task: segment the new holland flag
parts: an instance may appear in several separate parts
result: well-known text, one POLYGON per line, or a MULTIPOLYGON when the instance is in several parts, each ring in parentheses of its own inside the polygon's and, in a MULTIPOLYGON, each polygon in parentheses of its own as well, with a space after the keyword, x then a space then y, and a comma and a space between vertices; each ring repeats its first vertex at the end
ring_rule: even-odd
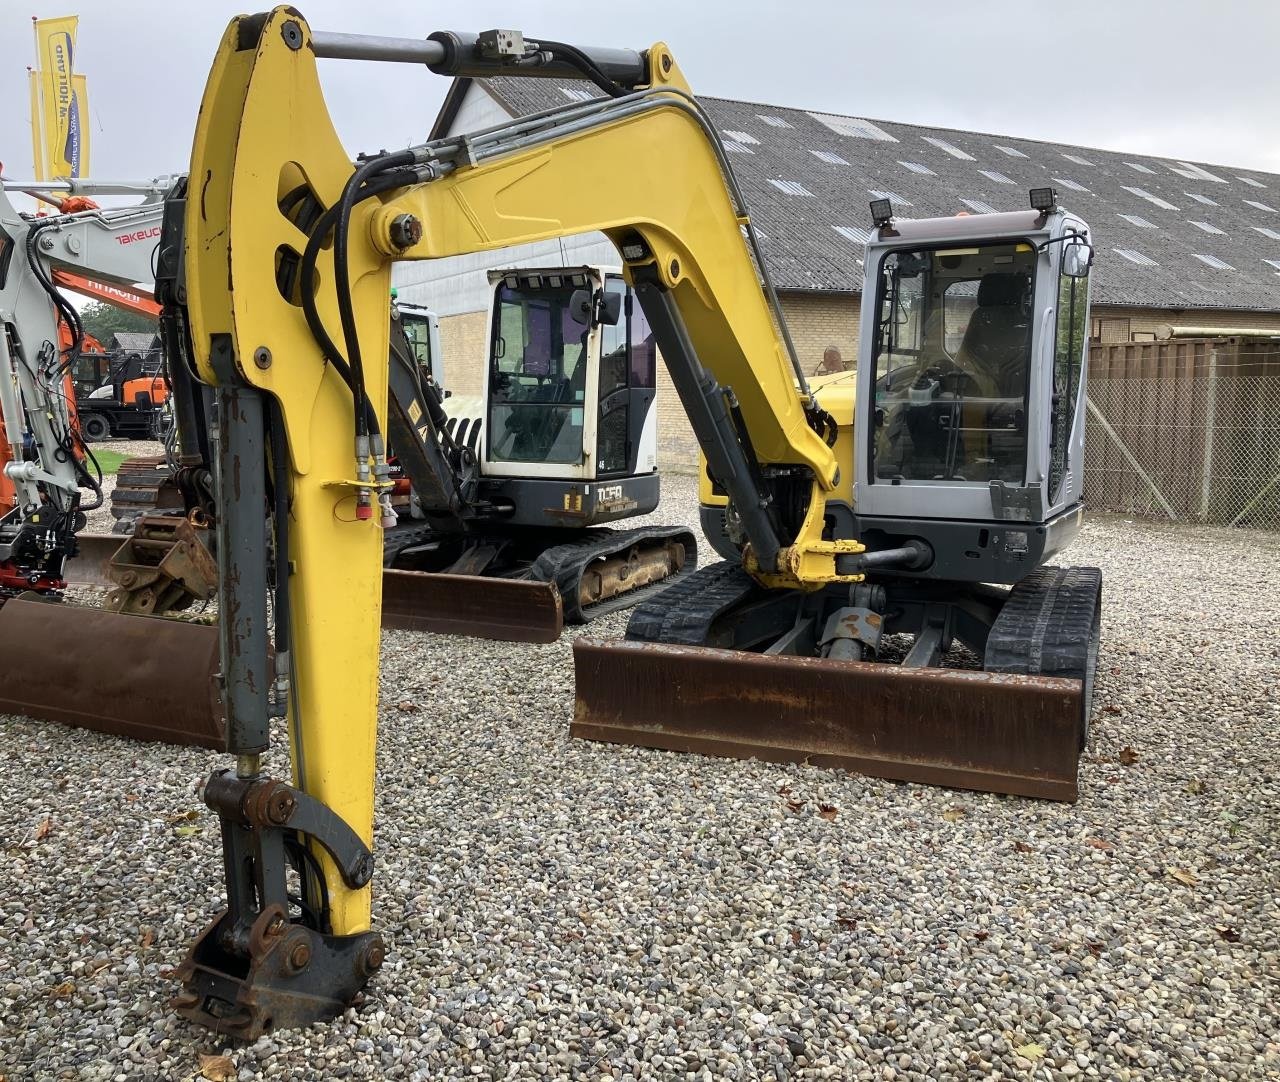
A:
POLYGON ((78 16, 70 16, 51 19, 33 20, 39 68, 31 78, 33 139, 37 179, 76 178, 88 175, 89 131, 87 121, 87 92, 84 76, 74 74, 74 53, 78 16))

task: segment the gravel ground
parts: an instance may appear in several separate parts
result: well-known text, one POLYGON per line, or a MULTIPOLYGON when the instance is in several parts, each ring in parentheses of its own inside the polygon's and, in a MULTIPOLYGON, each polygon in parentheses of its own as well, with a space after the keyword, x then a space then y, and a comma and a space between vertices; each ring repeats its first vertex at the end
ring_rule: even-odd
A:
MULTIPOLYGON (((1277 1007, 1280 752, 1277 747, 1277 536, 1093 519, 1069 556, 1104 568, 1107 598, 1094 744, 1082 763, 1082 799, 1072 807, 898 784, 832 772, 569 742, 570 642, 531 647, 385 632, 374 918, 390 942, 389 960, 362 1004, 332 1024, 232 1048, 167 1013, 168 971, 220 901, 221 868, 215 820, 198 806, 196 784, 221 758, 205 752, 139 745, 16 718, 0 719, 9 764, 0 823, 5 889, 0 907, 0 1069, 7 1078, 198 1078, 202 1055, 229 1054, 239 1078, 1064 1078, 1280 1078, 1277 1007)), ((694 520, 696 499, 692 478, 669 479, 663 518, 694 520)), ((595 626, 618 635, 623 615, 595 626)))

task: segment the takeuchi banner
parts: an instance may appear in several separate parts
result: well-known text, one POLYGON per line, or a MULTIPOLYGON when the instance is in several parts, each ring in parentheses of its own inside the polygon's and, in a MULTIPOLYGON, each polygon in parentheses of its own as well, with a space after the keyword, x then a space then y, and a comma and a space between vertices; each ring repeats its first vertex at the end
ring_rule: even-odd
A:
MULTIPOLYGON (((40 124, 39 152, 35 163, 37 174, 45 178, 77 178, 88 174, 87 90, 84 77, 74 74, 73 65, 78 16, 33 20, 40 76, 33 83, 33 88, 38 83, 41 102, 38 112, 40 124)), ((37 112, 33 101, 33 122, 37 112)))

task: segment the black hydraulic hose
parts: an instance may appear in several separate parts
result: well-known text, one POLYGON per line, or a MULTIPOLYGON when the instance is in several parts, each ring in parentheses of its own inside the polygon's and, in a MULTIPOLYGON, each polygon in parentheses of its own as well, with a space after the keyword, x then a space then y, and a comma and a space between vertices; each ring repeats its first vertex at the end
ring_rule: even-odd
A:
MULTIPOLYGON (((355 386, 351 369, 324 326, 315 303, 316 284, 315 279, 316 262, 325 237, 333 226, 339 212, 339 206, 335 205, 320 215, 309 236, 300 265, 300 296, 305 320, 314 339, 327 359, 355 394, 355 386)), ((414 179, 411 175, 386 174, 371 181, 360 194, 358 202, 409 183, 414 179)), ((356 398, 366 412, 370 432, 378 432, 376 417, 367 399, 356 398)))
POLYGON ((290 649, 291 609, 289 562, 289 514, 290 508, 287 434, 285 428, 283 412, 277 400, 269 397, 269 411, 268 432, 271 452, 273 511, 275 534, 275 597, 274 644, 277 657, 287 656, 290 649))
POLYGON ((609 79, 587 54, 575 46, 560 42, 540 40, 534 44, 538 50, 549 52, 554 58, 562 60, 581 71, 585 77, 610 97, 621 97, 631 93, 629 89, 609 79))
POLYGON ((358 191, 367 180, 401 166, 413 165, 414 153, 406 150, 369 159, 361 163, 347 180, 338 204, 338 216, 334 226, 334 255, 335 287, 342 330, 353 379, 352 389, 356 400, 356 437, 365 436, 376 430, 369 425, 370 416, 375 411, 362 409, 361 403, 367 401, 362 363, 351 295, 348 244, 350 218, 356 204, 358 191))

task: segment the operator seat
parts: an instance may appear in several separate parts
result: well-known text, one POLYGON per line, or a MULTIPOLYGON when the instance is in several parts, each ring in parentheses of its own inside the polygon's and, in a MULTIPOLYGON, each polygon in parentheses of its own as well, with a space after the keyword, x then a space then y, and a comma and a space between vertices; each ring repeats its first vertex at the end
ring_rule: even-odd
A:
POLYGON ((991 272, 982 277, 978 287, 977 306, 968 323, 957 357, 958 365, 973 376, 984 395, 995 397, 1023 397, 1029 359, 1031 322, 1028 304, 1030 280, 1026 272, 991 272))

